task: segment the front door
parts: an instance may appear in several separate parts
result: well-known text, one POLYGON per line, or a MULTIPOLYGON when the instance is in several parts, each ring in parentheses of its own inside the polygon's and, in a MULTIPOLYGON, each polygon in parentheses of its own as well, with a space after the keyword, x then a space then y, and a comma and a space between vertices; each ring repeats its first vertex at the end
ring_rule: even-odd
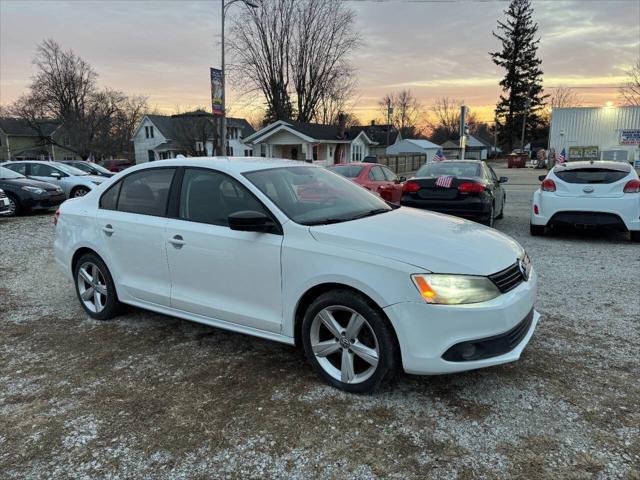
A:
POLYGON ((281 276, 280 256, 283 236, 279 234, 235 231, 228 227, 227 215, 240 211, 258 211, 268 213, 263 206, 246 188, 233 178, 214 170, 197 168, 186 168, 182 179, 180 200, 176 219, 169 219, 166 232, 166 246, 172 284, 171 307, 187 312, 262 330, 280 333, 282 325, 281 276))

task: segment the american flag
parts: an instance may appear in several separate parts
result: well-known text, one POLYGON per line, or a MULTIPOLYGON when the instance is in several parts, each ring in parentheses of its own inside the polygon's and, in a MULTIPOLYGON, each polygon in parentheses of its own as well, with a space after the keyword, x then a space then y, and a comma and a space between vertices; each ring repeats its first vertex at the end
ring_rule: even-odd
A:
POLYGON ((436 179, 435 185, 439 187, 448 188, 450 188, 454 177, 452 176, 441 176, 436 179))
POLYGON ((563 149, 561 153, 558 157, 557 159, 557 163, 562 164, 566 162, 566 152, 564 148, 563 149))
POLYGON ((442 149, 440 147, 433 158, 433 162, 438 162, 447 160, 444 154, 442 149))

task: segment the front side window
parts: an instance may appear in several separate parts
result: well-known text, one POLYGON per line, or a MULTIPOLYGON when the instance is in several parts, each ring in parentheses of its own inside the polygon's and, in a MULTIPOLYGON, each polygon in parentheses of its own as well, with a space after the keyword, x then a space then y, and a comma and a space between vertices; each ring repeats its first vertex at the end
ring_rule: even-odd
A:
POLYGON ((171 168, 153 168, 134 173, 123 179, 117 207, 118 211, 147 215, 160 216, 165 216, 167 207, 167 203, 169 192, 175 169, 171 168))
POLYGON ((49 165, 37 163, 31 164, 31 176, 48 177, 55 173, 62 175, 62 172, 55 168, 49 165))
POLYGON ((305 225, 315 225, 337 223, 382 213, 392 210, 382 199, 373 195, 360 186, 345 178, 318 167, 306 166, 284 167, 261 170, 246 173, 245 177, 267 196, 285 215, 297 223, 305 225))
POLYGON ((242 211, 256 211, 261 213, 268 214, 262 205, 247 189, 234 179, 215 171, 200 169, 186 169, 182 182, 179 212, 179 218, 183 220, 222 226, 228 226, 228 216, 234 213, 242 211))

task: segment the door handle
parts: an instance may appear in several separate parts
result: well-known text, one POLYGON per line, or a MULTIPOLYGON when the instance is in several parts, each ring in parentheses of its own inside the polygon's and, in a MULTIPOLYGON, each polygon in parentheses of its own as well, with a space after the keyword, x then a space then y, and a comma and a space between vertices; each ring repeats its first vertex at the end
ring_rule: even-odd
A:
POLYGON ((184 241, 182 236, 178 235, 175 235, 175 236, 171 238, 168 240, 174 247, 178 249, 182 247, 186 242, 184 241))
POLYGON ((114 232, 114 230, 111 224, 106 224, 102 229, 105 234, 110 237, 114 232))

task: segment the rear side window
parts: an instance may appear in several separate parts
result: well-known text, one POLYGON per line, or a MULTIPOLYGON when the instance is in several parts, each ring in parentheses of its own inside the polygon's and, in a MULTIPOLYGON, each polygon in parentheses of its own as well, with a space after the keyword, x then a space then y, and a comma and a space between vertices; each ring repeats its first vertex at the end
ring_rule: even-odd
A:
POLYGON ((379 167, 383 170, 386 180, 391 181, 396 181, 397 179, 397 177, 395 173, 394 173, 389 169, 385 167, 379 167))
POLYGON ((26 175, 26 164, 24 163, 13 163, 9 162, 11 163, 5 163, 3 166, 15 172, 19 173, 23 175, 26 175))
POLYGON ((377 166, 373 166, 370 170, 368 175, 370 180, 375 181, 386 181, 385 176, 381 168, 377 166))
POLYGON ((340 175, 349 178, 355 178, 359 176, 362 171, 364 167, 360 166, 344 165, 339 165, 332 168, 329 170, 340 175))
POLYGON ((565 182, 577 184, 607 184, 616 182, 624 178, 628 175, 628 172, 598 168, 575 169, 564 171, 556 171, 554 172, 556 176, 565 182))
POLYGON ((117 210, 117 204, 118 198, 122 183, 121 180, 107 190, 102 196, 100 200, 100 208, 107 210, 117 210))
POLYGON ((167 203, 169 192, 175 169, 171 168, 155 168, 138 172, 130 175, 122 180, 117 207, 118 211, 156 216, 165 216, 167 207, 167 203))

